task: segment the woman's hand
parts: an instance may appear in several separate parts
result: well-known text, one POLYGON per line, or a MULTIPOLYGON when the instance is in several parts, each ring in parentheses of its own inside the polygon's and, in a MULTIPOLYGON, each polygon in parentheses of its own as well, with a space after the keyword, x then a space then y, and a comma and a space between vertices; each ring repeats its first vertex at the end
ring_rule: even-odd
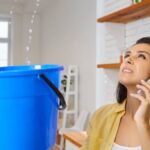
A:
POLYGON ((144 96, 137 94, 131 94, 132 97, 133 95, 133 97, 138 99, 141 102, 134 116, 134 120, 135 120, 137 125, 145 125, 143 126, 147 125, 146 126, 148 125, 149 127, 150 111, 150 84, 146 82, 143 80, 141 80, 141 85, 137 85, 137 88, 143 91, 145 96, 144 96))
POLYGON ((143 91, 144 92, 144 96, 137 94, 130 94, 135 98, 137 98, 140 102, 140 104, 134 116, 134 119, 136 123, 137 129, 139 135, 140 143, 141 141, 142 150, 149 150, 150 146, 150 127, 149 123, 150 113, 150 84, 149 84, 146 82, 142 80, 141 83, 141 85, 137 85, 137 88, 143 91))

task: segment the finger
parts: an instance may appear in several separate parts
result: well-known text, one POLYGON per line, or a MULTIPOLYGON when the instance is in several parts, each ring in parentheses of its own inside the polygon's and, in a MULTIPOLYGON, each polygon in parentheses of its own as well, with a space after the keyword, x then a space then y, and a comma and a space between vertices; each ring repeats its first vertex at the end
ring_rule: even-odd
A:
POLYGON ((140 85, 135 86, 139 89, 142 89, 140 90, 144 91, 145 95, 147 99, 150 99, 150 91, 145 87, 141 85, 140 85))
POLYGON ((144 102, 146 102, 145 98, 142 96, 138 94, 135 94, 131 93, 130 95, 134 97, 135 98, 136 98, 143 103, 144 102))
POLYGON ((150 91, 150 83, 145 82, 147 81, 141 80, 142 85, 146 86, 150 91))

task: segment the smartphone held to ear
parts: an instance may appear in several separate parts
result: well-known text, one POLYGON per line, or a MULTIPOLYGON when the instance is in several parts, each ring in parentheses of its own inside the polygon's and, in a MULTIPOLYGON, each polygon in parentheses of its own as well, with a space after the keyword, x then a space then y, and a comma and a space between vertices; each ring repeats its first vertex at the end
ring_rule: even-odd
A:
MULTIPOLYGON (((144 92, 140 89, 141 90, 137 90, 137 94, 144 96, 144 92)), ((150 80, 149 78, 146 82, 150 84, 150 80)))

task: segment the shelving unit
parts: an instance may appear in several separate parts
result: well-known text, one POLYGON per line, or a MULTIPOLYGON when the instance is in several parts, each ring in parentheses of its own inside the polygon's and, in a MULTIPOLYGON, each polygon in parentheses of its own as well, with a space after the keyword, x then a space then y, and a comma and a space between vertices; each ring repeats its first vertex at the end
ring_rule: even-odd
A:
POLYGON ((109 22, 122 23, 126 23, 137 20, 138 19, 150 16, 150 1, 148 0, 143 0, 143 2, 136 4, 134 4, 130 6, 123 9, 119 10, 115 12, 102 17, 97 19, 97 22, 103 23, 101 22, 109 22))
POLYGON ((103 64, 99 64, 98 63, 97 68, 110 69, 119 69, 121 64, 123 61, 123 56, 121 54, 120 59, 120 63, 113 63, 103 64))
POLYGON ((67 80, 67 84, 65 94, 64 93, 65 97, 66 103, 68 107, 63 111, 62 126, 63 127, 59 129, 59 134, 61 135, 60 144, 60 150, 63 150, 64 146, 64 139, 63 135, 65 132, 69 132, 71 129, 71 127, 68 127, 68 121, 70 116, 72 118, 74 123, 73 123, 74 125, 77 120, 78 116, 78 67, 75 65, 69 65, 68 67, 67 80))
MULTIPOLYGON (((144 0, 140 3, 131 5, 131 6, 124 8, 115 12, 102 17, 97 19, 97 22, 100 23, 108 22, 117 23, 128 23, 142 18, 150 16, 150 0, 144 0)), ((115 63, 103 64, 99 64, 98 63, 97 68, 114 69, 119 69, 121 62, 121 61, 120 59, 120 63, 115 63)))

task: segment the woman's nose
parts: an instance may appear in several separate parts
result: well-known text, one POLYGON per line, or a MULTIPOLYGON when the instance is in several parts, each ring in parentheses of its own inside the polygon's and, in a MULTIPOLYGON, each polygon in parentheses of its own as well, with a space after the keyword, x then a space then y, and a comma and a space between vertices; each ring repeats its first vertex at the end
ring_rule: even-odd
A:
POLYGON ((134 60, 133 57, 129 56, 126 60, 125 58, 125 62, 129 64, 134 64, 134 60))

